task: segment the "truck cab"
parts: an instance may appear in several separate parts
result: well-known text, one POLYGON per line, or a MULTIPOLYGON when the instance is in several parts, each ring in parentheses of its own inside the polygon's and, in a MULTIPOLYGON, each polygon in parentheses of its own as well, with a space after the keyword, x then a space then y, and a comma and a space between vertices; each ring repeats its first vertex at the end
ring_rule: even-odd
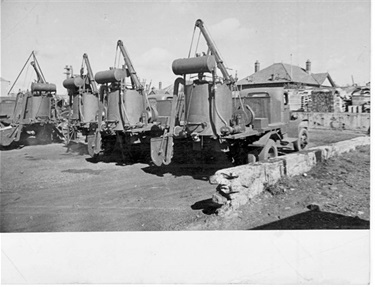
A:
MULTIPOLYGON (((252 121, 253 129, 260 131, 264 131, 274 129, 280 129, 282 135, 289 138, 298 137, 299 130, 303 125, 306 129, 306 122, 302 122, 301 118, 292 117, 290 110, 288 92, 282 87, 266 87, 262 88, 249 88, 240 91, 240 95, 243 101, 243 105, 250 108, 253 112, 253 119, 252 121)), ((237 110, 238 104, 236 99, 234 96, 233 101, 233 108, 237 110)))

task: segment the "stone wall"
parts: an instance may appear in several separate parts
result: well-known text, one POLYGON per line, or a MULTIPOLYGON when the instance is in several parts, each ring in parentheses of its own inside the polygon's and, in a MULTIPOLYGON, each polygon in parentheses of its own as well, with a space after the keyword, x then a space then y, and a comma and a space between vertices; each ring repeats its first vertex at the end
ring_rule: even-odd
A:
POLYGON ((217 185, 216 191, 213 195, 213 201, 222 205, 218 211, 219 215, 223 215, 245 204, 255 196, 263 191, 265 186, 274 184, 283 177, 288 176, 293 176, 302 174, 308 171, 317 163, 332 157, 355 149, 356 147, 370 144, 370 137, 364 136, 340 142, 327 146, 314 147, 310 150, 278 157, 267 162, 260 162, 218 170, 210 179, 211 184, 217 185))
POLYGON ((327 113, 305 112, 293 112, 293 114, 300 116, 304 119, 308 120, 309 126, 311 128, 341 129, 352 130, 367 131, 370 126, 370 113, 327 113))

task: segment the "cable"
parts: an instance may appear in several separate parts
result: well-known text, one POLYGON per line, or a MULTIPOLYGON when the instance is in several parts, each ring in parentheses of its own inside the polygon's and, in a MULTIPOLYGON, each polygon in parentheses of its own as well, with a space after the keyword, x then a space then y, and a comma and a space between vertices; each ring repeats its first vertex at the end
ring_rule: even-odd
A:
MULTIPOLYGON (((126 93, 126 89, 124 89, 125 91, 121 96, 121 92, 120 91, 120 96, 121 106, 124 112, 126 118, 129 124, 130 127, 131 124, 129 118, 127 114, 126 108, 125 107, 122 95, 125 95, 123 94, 126 93)), ((126 123, 121 116, 122 121, 123 119, 123 125, 125 129, 126 123)))
POLYGON ((120 53, 118 52, 119 48, 118 44, 116 47, 115 55, 114 68, 118 68, 117 67, 119 63, 119 59, 120 55, 119 55, 120 53))
POLYGON ((189 115, 191 103, 193 91, 193 89, 191 89, 189 100, 188 110, 186 112, 185 119, 187 119, 189 115))
POLYGON ((197 53, 198 47, 200 39, 202 33, 200 29, 200 31, 198 35, 197 43, 195 51, 195 56, 197 53))
POLYGON ((83 75, 84 71, 85 64, 84 63, 84 59, 82 58, 81 66, 80 73, 81 77, 83 75))
POLYGON ((77 95, 78 97, 78 106, 81 119, 81 123, 85 123, 85 121, 82 110, 82 105, 81 101, 83 100, 82 95, 77 95))
POLYGON ((226 125, 224 126, 228 126, 228 124, 225 120, 221 115, 217 109, 216 105, 216 101, 214 97, 213 99, 214 101, 213 105, 214 103, 214 107, 215 111, 219 117, 221 121, 226 125))
POLYGON ((190 58, 192 46, 193 42, 196 29, 196 26, 194 26, 194 28, 191 42, 188 55, 188 58, 190 58))
POLYGON ((31 76, 33 75, 29 74, 29 71, 30 65, 28 65, 26 71, 23 83, 22 82, 22 87, 28 86, 26 87, 30 86, 32 81, 31 78, 31 76))
POLYGON ((12 86, 8 92, 8 96, 16 83, 20 76, 27 64, 29 60, 33 54, 33 51, 29 56, 23 67, 17 77, 15 81, 12 86))

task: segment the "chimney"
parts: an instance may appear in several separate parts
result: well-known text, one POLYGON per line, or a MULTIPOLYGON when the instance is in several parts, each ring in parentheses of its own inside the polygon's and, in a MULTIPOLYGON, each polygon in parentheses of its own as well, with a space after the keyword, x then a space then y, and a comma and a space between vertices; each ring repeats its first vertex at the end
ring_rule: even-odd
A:
POLYGON ((255 73, 259 71, 260 69, 260 64, 258 60, 255 62, 255 73))
POLYGON ((311 64, 310 60, 307 60, 306 63, 306 72, 309 74, 311 74, 311 64))
POLYGON ((159 90, 163 89, 162 88, 162 82, 159 82, 159 90))

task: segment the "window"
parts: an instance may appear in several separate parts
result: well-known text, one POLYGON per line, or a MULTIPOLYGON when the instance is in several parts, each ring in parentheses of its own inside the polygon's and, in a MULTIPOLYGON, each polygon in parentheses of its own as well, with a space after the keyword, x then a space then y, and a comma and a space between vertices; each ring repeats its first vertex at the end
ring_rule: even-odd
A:
POLYGON ((289 101, 289 97, 288 93, 284 93, 283 99, 284 105, 288 105, 289 101))

